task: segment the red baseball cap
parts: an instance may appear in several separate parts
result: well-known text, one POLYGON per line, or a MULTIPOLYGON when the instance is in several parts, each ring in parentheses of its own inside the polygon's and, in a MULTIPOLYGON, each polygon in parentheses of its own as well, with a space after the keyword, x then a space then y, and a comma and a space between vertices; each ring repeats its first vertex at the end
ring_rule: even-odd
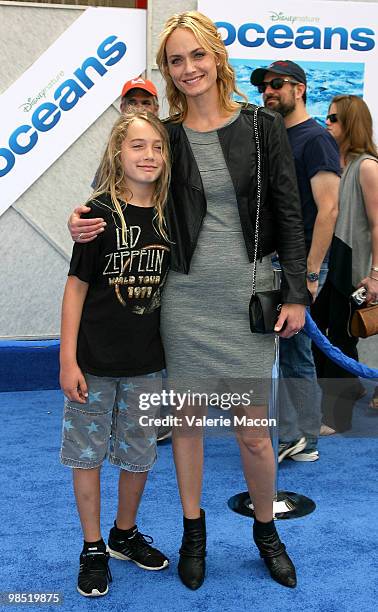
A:
POLYGON ((158 96, 157 90, 154 84, 150 80, 146 80, 140 77, 129 80, 125 83, 122 88, 121 97, 125 96, 130 90, 135 89, 141 89, 145 91, 154 96, 158 96))

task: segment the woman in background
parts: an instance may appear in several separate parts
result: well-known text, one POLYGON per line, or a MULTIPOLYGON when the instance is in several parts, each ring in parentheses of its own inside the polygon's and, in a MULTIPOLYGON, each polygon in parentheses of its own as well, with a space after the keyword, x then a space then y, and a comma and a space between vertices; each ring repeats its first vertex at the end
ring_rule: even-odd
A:
MULTIPOLYGON (((326 332, 331 343, 340 348, 343 353, 358 361, 357 339, 349 334, 349 322, 353 305, 349 296, 359 287, 364 286, 367 291, 366 302, 372 303, 378 300, 378 154, 373 138, 373 127, 371 114, 366 104, 360 97, 353 95, 338 95, 332 99, 326 121, 327 128, 338 143, 343 174, 340 187, 339 210, 330 256, 328 277, 324 287, 317 299, 312 311, 318 326, 326 332)), ((363 388, 359 379, 327 359, 325 355, 315 348, 315 353, 318 376, 329 381, 321 381, 324 390, 323 399, 323 435, 346 431, 351 428, 354 403, 362 396, 363 388), (340 379, 340 385, 333 379, 340 379)))

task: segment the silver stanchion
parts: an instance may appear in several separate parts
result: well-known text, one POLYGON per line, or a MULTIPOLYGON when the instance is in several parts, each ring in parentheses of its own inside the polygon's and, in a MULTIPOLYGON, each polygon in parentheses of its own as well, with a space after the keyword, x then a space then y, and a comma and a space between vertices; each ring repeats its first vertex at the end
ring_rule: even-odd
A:
MULTIPOLYGON (((306 496, 293 492, 284 490, 278 491, 278 464, 279 428, 279 415, 278 402, 279 380, 279 338, 276 334, 275 339, 275 356, 273 370, 271 392, 271 397, 268 410, 268 415, 270 422, 274 422, 275 426, 270 428, 270 435, 276 463, 275 484, 275 495, 273 501, 273 518, 277 520, 284 520, 302 517, 312 513, 316 507, 315 502, 306 496)), ((244 516, 254 518, 254 509, 248 491, 233 495, 228 501, 228 507, 233 511, 244 516)), ((274 270, 274 288, 279 288, 280 284, 280 270, 274 270)))

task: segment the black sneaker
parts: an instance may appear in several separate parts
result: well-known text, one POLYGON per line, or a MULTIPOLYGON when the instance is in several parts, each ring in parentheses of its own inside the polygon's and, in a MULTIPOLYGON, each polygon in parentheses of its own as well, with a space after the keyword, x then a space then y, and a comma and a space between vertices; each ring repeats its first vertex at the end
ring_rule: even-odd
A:
POLYGON ((110 531, 107 549, 111 557, 127 561, 132 561, 142 568, 148 570, 161 570, 167 567, 169 563, 168 558, 158 550, 150 545, 153 541, 152 537, 141 534, 135 526, 131 536, 121 540, 117 538, 115 526, 110 531))
POLYGON ((278 463, 281 463, 284 458, 291 457, 291 459, 294 455, 299 453, 305 449, 307 442, 305 437, 303 437, 298 440, 286 443, 279 443, 278 454, 278 463))
POLYGON ((108 552, 99 551, 97 548, 91 549, 89 548, 87 552, 82 552, 80 556, 80 568, 78 578, 78 584, 77 589, 80 594, 86 597, 93 597, 106 595, 108 592, 108 582, 112 582, 112 576, 108 566, 109 556, 108 552))
POLYGON ((157 439, 157 443, 167 440, 172 438, 172 428, 169 424, 168 426, 163 426, 159 427, 158 432, 157 439))

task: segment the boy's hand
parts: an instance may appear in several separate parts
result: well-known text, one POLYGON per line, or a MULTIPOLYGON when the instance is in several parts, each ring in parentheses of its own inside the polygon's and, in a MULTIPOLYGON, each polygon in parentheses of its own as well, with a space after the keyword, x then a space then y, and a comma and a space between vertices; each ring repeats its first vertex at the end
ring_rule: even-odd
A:
POLYGON ((88 390, 85 378, 81 370, 77 364, 67 367, 61 367, 60 374, 60 382, 61 388, 64 394, 69 400, 81 403, 86 403, 88 395, 88 390))
POLYGON ((91 211, 90 207, 84 206, 78 206, 70 216, 68 222, 68 228, 72 238, 75 242, 86 243, 92 241, 100 233, 104 231, 106 224, 102 218, 88 219, 81 219, 80 215, 91 211))

